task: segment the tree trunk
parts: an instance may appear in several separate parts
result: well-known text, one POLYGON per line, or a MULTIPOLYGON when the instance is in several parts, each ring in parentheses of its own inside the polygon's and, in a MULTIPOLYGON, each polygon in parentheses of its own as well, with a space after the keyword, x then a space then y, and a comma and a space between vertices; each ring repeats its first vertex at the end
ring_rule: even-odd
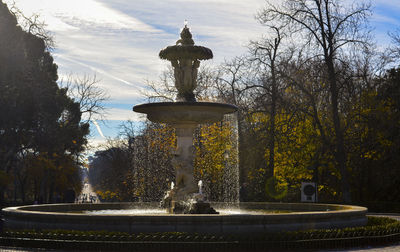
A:
POLYGON ((5 205, 5 201, 4 197, 5 198, 4 196, 6 187, 5 186, 1 186, 3 187, 0 187, 0 206, 4 206, 5 205))
POLYGON ((270 136, 269 147, 269 172, 268 177, 273 177, 274 175, 274 157, 275 151, 274 153, 275 145, 275 127, 276 107, 276 100, 277 92, 275 70, 274 64, 273 61, 271 65, 272 81, 272 90, 270 118, 270 127, 269 132, 270 136))
POLYGON ((20 189, 22 203, 25 203, 26 198, 25 197, 25 185, 26 179, 19 179, 20 189))
POLYGON ((338 108, 338 95, 337 82, 333 63, 333 59, 329 58, 326 61, 328 69, 329 82, 330 86, 331 99, 332 109, 332 113, 334 128, 336 139, 336 148, 335 157, 337 164, 338 169, 341 175, 341 180, 342 198, 344 203, 350 203, 351 199, 350 188, 348 178, 348 173, 346 165, 346 156, 344 144, 344 138, 340 120, 338 108))

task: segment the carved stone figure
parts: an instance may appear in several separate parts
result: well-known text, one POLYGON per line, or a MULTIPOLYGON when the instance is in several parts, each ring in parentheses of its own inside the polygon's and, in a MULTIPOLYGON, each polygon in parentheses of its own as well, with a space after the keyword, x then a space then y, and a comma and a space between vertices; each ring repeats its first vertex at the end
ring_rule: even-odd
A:
POLYGON ((209 59, 213 57, 212 51, 205 47, 199 46, 195 46, 189 28, 185 25, 180 34, 180 38, 174 46, 170 46, 160 51, 160 58, 169 60, 174 70, 175 83, 178 93, 176 100, 186 102, 196 102, 194 91, 197 86, 197 79, 198 69, 200 65, 200 60, 209 59))

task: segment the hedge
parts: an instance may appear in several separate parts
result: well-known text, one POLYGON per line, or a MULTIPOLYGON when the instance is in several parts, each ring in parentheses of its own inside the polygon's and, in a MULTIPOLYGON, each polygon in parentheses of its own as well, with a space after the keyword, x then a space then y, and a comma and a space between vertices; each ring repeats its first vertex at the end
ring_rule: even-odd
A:
POLYGON ((0 234, 0 244, 7 246, 61 249, 110 250, 129 250, 134 249, 138 250, 155 251, 162 248, 163 251, 173 251, 185 249, 192 251, 218 251, 225 250, 233 251, 238 250, 267 251, 271 249, 286 249, 335 248, 378 245, 391 243, 400 241, 400 222, 386 217, 368 217, 368 224, 363 227, 336 229, 313 230, 272 233, 266 233, 231 235, 222 235, 176 232, 142 233, 135 233, 131 234, 120 232, 94 231, 50 230, 37 231, 33 230, 7 230, 0 234))

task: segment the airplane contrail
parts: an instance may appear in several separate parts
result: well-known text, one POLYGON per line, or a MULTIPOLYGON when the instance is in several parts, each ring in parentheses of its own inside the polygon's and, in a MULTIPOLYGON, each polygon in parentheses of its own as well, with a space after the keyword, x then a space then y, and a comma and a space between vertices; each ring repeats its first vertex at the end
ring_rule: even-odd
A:
POLYGON ((132 86, 137 88, 137 86, 127 81, 106 72, 98 68, 92 66, 88 64, 83 63, 77 60, 72 59, 69 57, 63 55, 57 54, 53 54, 56 56, 64 59, 69 61, 86 67, 90 69, 95 72, 97 72, 104 75, 121 82, 127 85, 132 86))
POLYGON ((99 125, 96 120, 92 119, 91 120, 96 127, 97 130, 99 134, 102 138, 106 138, 103 133, 99 125))

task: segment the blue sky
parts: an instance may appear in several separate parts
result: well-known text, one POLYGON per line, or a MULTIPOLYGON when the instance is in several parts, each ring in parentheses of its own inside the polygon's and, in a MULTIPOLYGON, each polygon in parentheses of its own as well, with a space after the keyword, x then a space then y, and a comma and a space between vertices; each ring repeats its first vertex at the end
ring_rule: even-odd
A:
MULTIPOLYGON (((47 29, 55 35, 56 47, 52 54, 58 66, 60 79, 65 78, 69 75, 96 75, 100 81, 99 86, 104 89, 111 98, 107 103, 106 125, 99 124, 104 138, 92 124, 92 133, 91 142, 94 146, 105 141, 107 137, 115 137, 118 131, 118 125, 127 120, 139 121, 144 119, 132 111, 132 106, 144 102, 145 98, 141 94, 147 80, 156 81, 163 70, 167 67, 168 63, 157 58, 159 51, 166 46, 174 44, 177 39, 185 19, 187 19, 196 43, 211 48, 215 58, 208 63, 215 66, 223 61, 245 53, 248 40, 260 38, 265 30, 257 22, 253 16, 265 5, 265 0, 15 0, 15 4, 29 17, 32 13, 38 13, 47 25, 47 29)), ((372 0, 374 14, 371 18, 371 26, 375 28, 374 32, 378 45, 382 48, 390 43, 387 32, 400 29, 400 0, 372 0)), ((5 0, 7 4, 12 0, 5 0)))

